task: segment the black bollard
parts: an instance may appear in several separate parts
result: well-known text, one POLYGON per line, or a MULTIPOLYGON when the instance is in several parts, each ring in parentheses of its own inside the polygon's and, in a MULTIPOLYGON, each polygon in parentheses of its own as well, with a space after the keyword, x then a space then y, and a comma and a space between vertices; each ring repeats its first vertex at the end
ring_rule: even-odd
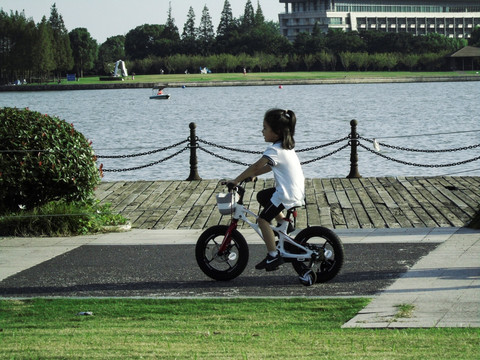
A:
POLYGON ((190 132, 190 138, 189 136, 190 144, 189 143, 190 151, 190 174, 188 178, 185 180, 189 181, 198 180, 202 180, 198 173, 197 166, 197 159, 196 150, 198 146, 197 144, 196 131, 195 133, 196 124, 192 122, 192 123, 189 124, 190 132))
POLYGON ((350 172, 347 178, 361 178, 361 176, 358 171, 358 155, 357 148, 359 135, 358 135, 356 130, 357 126, 357 121, 352 119, 350 123, 351 127, 351 133, 349 136, 350 140, 349 143, 351 147, 350 163, 350 172))

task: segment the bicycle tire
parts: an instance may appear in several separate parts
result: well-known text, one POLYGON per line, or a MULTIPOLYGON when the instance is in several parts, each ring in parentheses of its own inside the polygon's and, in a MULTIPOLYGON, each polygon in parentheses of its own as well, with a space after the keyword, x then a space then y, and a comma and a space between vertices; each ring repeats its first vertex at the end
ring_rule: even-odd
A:
POLYGON ((207 276, 215 280, 222 281, 227 281, 236 278, 243 272, 247 265, 249 258, 249 249, 246 241, 242 234, 238 231, 234 230, 231 235, 231 243, 223 255, 218 255, 218 250, 228 229, 227 225, 217 225, 207 229, 202 233, 197 241, 195 250, 196 260, 199 267, 207 276))
MULTIPOLYGON (((311 269, 315 271, 317 276, 315 281, 318 283, 324 283, 329 281, 335 277, 340 271, 343 266, 344 260, 344 250, 343 245, 339 237, 331 230, 327 228, 319 226, 314 226, 305 229, 298 233, 294 241, 304 246, 319 250, 320 257, 314 261, 310 268, 310 258, 303 261, 293 260, 292 265, 297 273, 301 276, 305 273, 306 270, 311 269), (331 251, 331 257, 325 257, 325 251, 327 250, 331 251)), ((294 246, 288 247, 293 250, 294 246)))

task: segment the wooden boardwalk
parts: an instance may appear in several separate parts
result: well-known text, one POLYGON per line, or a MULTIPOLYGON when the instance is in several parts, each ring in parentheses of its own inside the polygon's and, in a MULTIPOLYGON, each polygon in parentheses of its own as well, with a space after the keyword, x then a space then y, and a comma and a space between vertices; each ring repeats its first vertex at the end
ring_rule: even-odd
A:
MULTIPOLYGON (((480 209, 480 177, 392 177, 349 179, 344 178, 306 179, 306 207, 299 210, 298 227, 302 228, 311 225, 320 225, 335 229, 376 228, 455 227, 466 226, 480 209)), ((101 183, 96 191, 97 198, 103 203, 112 203, 112 209, 130 219, 133 228, 152 229, 202 229, 219 223, 226 224, 229 219, 221 216, 216 208, 215 194, 226 190, 217 180, 202 180, 200 181, 157 181, 111 182, 101 183)), ((250 204, 253 211, 258 212, 259 208, 256 200, 256 192, 264 188, 273 186, 273 179, 260 179, 256 184, 248 184, 244 203, 250 204)))

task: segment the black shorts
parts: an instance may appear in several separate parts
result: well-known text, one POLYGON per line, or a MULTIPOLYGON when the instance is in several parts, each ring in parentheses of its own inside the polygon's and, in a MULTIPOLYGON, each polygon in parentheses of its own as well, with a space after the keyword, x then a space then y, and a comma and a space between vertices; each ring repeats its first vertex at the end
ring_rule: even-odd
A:
POLYGON ((269 222, 270 222, 285 208, 282 203, 277 207, 270 201, 275 191, 275 188, 270 188, 268 189, 262 190, 257 193, 257 200, 263 208, 263 209, 259 215, 259 217, 269 222))

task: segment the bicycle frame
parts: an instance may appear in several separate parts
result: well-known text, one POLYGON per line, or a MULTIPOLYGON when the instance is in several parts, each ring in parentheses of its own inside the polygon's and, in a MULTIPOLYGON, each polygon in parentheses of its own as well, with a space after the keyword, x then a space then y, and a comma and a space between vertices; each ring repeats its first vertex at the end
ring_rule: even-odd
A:
MULTIPOLYGON (((285 259, 302 261, 318 256, 317 252, 301 245, 296 242, 286 233, 288 226, 288 221, 278 227, 270 226, 274 232, 278 234, 278 241, 277 248, 281 256, 285 259), (285 250, 285 243, 291 244, 303 252, 300 254, 294 254, 285 250)), ((218 254, 221 254, 226 251, 231 241, 231 235, 233 231, 237 229, 238 221, 241 220, 245 222, 263 239, 263 237, 259 226, 257 223, 258 215, 253 212, 240 203, 244 196, 241 193, 241 200, 235 204, 235 210, 232 214, 231 224, 230 225, 219 248, 218 254), (255 219, 255 223, 246 216, 250 215, 255 219)), ((289 221, 289 214, 287 217, 289 221)))

